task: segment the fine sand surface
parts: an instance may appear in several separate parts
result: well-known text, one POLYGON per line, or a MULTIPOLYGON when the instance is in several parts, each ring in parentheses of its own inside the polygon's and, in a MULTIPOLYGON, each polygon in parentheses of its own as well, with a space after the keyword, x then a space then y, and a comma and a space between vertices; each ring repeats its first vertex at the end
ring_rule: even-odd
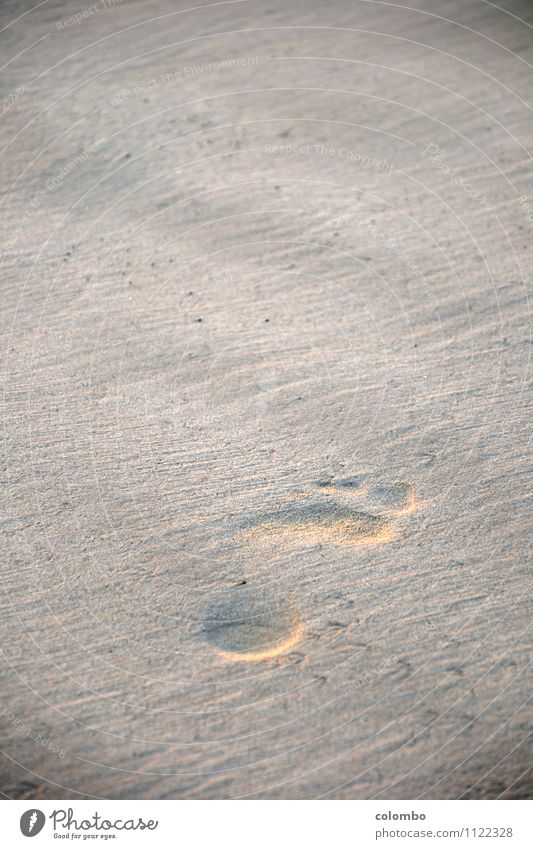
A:
POLYGON ((533 256, 533 6, 525 0, 414 0, 410 5, 374 0, 238 0, 200 5, 171 0, 3 1, 0 16, 2 55, 2 331, 4 376, 0 727, 0 789, 4 798, 521 798, 531 794, 528 543, 528 372, 530 322, 527 291, 533 256))

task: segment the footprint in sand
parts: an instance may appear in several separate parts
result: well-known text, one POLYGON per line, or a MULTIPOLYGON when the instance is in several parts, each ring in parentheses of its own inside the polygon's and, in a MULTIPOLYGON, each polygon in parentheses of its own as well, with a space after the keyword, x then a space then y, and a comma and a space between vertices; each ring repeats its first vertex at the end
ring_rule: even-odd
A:
POLYGON ((357 476, 338 479, 321 479, 314 483, 315 492, 297 494, 304 502, 297 504, 283 505, 274 510, 257 514, 242 524, 238 537, 269 534, 281 538, 291 537, 312 543, 328 541, 348 545, 378 544, 392 540, 395 535, 394 518, 414 512, 417 506, 413 486, 407 482, 373 483, 363 476, 357 476))
POLYGON ((268 660, 286 652, 300 640, 302 631, 299 614, 295 606, 265 590, 239 585, 221 595, 208 609, 204 623, 204 633, 209 642, 213 644, 225 659, 236 661, 253 661, 268 660))
MULTIPOLYGON (((279 541, 313 544, 326 542, 350 546, 380 544, 393 539, 395 535, 395 518, 412 513, 418 507, 412 484, 405 482, 382 483, 368 476, 353 476, 339 479, 327 478, 316 481, 311 492, 296 493, 288 497, 290 502, 254 515, 241 524, 237 538, 245 539, 252 535, 273 536, 279 541)), ((287 652, 299 642, 304 631, 299 612, 293 604, 264 590, 243 584, 222 593, 206 612, 204 635, 226 661, 257 661, 268 660, 287 652)))

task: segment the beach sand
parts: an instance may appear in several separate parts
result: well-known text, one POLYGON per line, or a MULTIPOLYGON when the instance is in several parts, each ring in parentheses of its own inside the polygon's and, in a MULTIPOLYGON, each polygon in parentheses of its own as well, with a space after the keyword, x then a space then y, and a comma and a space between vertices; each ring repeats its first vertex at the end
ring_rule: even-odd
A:
POLYGON ((531 795, 528 693, 530 571, 528 567, 528 368, 530 328, 527 288, 533 252, 533 124, 530 111, 533 7, 527 2, 349 2, 314 0, 223 2, 192 8, 186 3, 99 0, 93 4, 11 2, 1 8, 5 95, 2 128, 2 333, 4 357, 4 493, 0 697, 0 789, 5 798, 330 798, 347 799, 520 798, 531 795))

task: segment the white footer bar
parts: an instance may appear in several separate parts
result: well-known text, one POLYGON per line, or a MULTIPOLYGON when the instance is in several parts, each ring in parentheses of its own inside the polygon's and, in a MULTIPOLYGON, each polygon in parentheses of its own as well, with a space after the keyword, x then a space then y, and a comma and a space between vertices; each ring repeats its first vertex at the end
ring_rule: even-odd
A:
POLYGON ((115 801, 63 801, 5 801, 0 808, 1 844, 6 847, 22 846, 45 847, 67 845, 137 847, 183 847, 197 849, 228 846, 234 849, 342 849, 346 847, 421 847, 504 847, 522 849, 533 846, 532 829, 533 813, 530 801, 296 801, 155 801, 137 800, 115 801))

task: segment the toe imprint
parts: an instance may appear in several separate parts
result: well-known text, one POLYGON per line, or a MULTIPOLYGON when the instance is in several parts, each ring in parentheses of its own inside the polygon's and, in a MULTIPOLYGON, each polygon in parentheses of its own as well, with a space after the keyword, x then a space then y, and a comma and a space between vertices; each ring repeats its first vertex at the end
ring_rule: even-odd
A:
POLYGON ((355 476, 337 480, 331 478, 321 478, 315 482, 315 486, 322 489, 333 491, 336 489, 342 489, 356 491, 365 490, 365 485, 364 478, 361 476, 355 476))
POLYGON ((333 477, 319 479, 315 483, 315 487, 329 492, 339 491, 339 497, 343 494, 347 497, 356 498, 362 508, 370 511, 383 510, 390 514, 397 515, 413 512, 419 505, 415 498, 413 485, 408 482, 400 481, 375 483, 370 476, 359 475, 335 480, 333 477))

